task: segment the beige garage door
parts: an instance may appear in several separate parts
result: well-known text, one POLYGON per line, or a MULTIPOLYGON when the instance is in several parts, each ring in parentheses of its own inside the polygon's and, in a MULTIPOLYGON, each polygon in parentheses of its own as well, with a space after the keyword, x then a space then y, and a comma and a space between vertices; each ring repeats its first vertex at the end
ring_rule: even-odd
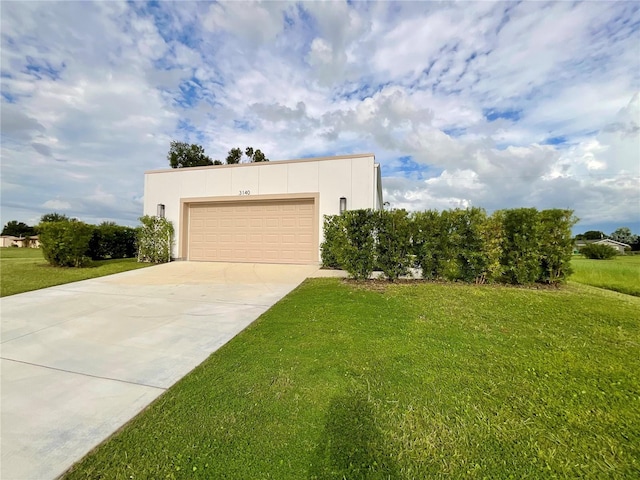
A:
POLYGON ((249 201, 194 204, 189 207, 188 256, 190 260, 270 263, 312 263, 318 261, 317 243, 315 237, 315 207, 313 199, 297 199, 293 200, 249 201))

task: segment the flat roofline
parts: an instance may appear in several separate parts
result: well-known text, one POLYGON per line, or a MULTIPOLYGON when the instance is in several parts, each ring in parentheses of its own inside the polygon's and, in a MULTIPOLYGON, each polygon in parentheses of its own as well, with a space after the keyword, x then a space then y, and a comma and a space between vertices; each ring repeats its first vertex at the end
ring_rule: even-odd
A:
POLYGON ((216 165, 196 167, 178 168, 170 168, 149 170, 144 172, 146 174, 176 172, 188 170, 188 171, 223 168, 246 167, 256 166, 257 165, 264 166, 280 164, 297 163, 335 160, 359 158, 373 157, 375 164, 375 154, 371 153, 364 153, 362 154, 357 154, 309 158, 285 160, 276 160, 267 162, 245 163, 226 165, 216 165))

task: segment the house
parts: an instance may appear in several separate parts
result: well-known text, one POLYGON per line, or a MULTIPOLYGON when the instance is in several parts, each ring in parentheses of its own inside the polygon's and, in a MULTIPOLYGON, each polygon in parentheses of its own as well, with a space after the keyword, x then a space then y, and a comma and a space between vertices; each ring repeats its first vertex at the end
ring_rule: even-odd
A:
POLYGON ((619 253, 623 254, 625 253, 625 249, 631 249, 630 245, 610 239, 602 239, 594 242, 592 243, 607 245, 618 250, 619 253))
POLYGON ((40 244, 38 236, 24 237, 19 237, 4 235, 0 237, 0 247, 10 247, 14 246, 18 247, 22 247, 39 248, 40 244))
POLYGON ((323 216, 337 214, 347 209, 381 209, 383 205, 380 168, 373 154, 354 154, 352 155, 229 165, 156 170, 145 172, 144 197, 144 214, 164 216, 173 223, 176 234, 171 256, 180 259, 198 261, 210 261, 319 264, 319 247, 323 240, 323 216))
POLYGON ((631 249, 630 245, 610 239, 602 239, 598 240, 579 240, 575 242, 574 252, 579 253, 580 249, 589 244, 601 244, 609 246, 616 249, 620 254, 624 254, 626 249, 631 249))
POLYGON ((11 236, 7 235, 4 235, 0 236, 0 247, 10 247, 14 245, 18 237, 11 236))

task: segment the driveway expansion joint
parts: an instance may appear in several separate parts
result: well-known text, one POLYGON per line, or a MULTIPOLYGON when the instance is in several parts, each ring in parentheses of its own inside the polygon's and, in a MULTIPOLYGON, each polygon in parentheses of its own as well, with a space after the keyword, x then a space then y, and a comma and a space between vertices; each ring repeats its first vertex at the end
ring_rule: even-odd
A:
POLYGON ((61 372, 87 377, 118 382, 133 385, 146 387, 161 390, 167 390, 167 387, 163 387, 115 378, 96 375, 80 372, 60 368, 48 366, 30 362, 15 359, 2 356, 0 359, 12 362, 28 365, 61 372))

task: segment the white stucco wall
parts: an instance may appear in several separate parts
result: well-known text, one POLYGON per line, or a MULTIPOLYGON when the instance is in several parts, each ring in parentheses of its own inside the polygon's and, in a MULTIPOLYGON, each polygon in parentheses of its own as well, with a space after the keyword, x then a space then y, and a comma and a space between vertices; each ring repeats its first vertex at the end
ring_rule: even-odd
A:
POLYGON ((145 172, 144 197, 144 215, 156 215, 157 204, 165 204, 165 217, 173 222, 176 232, 175 255, 181 232, 180 219, 181 200, 209 197, 213 200, 217 197, 268 195, 307 193, 317 193, 319 197, 319 243, 322 242, 322 224, 324 215, 339 214, 339 197, 347 198, 347 209, 373 208, 382 209, 382 191, 380 183, 380 171, 373 154, 356 155, 246 164, 159 170, 145 172))

